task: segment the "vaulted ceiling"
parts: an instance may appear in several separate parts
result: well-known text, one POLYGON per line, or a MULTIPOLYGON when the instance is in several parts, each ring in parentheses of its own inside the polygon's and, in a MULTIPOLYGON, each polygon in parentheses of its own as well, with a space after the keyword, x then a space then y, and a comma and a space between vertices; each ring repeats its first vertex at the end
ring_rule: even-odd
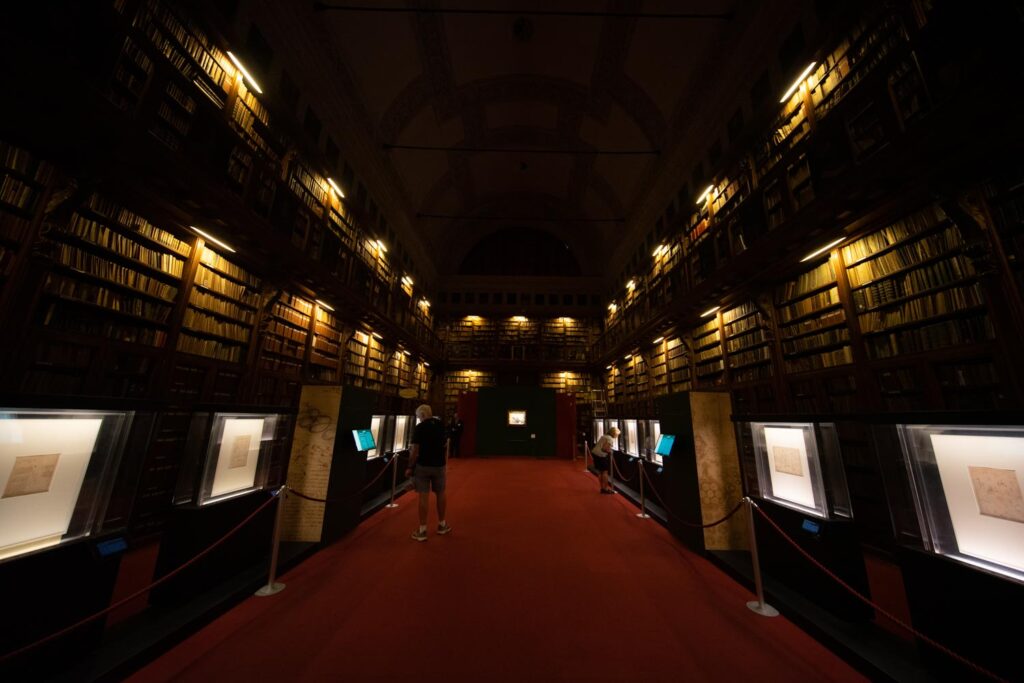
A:
MULTIPOLYGON (((736 0, 557 0, 549 5, 531 0, 452 1, 410 0, 403 6, 427 11, 354 11, 327 3, 317 6, 316 16, 348 70, 357 97, 373 127, 374 142, 386 153, 412 209, 414 222, 436 255, 439 272, 456 272, 479 240, 522 227, 524 236, 544 230, 567 246, 586 274, 598 272, 624 228, 625 220, 649 187, 660 157, 686 124, 697 74, 726 49, 736 0)), ((392 1, 376 7, 404 7, 392 1)))

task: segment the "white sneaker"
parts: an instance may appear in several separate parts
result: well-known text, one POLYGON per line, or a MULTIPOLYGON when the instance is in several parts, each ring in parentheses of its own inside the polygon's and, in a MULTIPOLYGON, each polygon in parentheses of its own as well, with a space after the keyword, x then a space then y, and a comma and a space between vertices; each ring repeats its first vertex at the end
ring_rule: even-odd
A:
POLYGON ((426 541, 428 538, 426 531, 417 530, 412 533, 411 538, 417 541, 422 542, 426 541))
POLYGON ((437 528, 437 535, 444 535, 450 533, 453 529, 446 523, 444 524, 439 524, 437 528))

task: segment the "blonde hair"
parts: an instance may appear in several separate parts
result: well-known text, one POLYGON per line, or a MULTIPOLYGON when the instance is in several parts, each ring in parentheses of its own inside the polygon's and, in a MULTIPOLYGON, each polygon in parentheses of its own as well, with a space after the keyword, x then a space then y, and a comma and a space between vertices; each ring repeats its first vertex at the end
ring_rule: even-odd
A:
POLYGON ((432 416, 432 410, 430 405, 426 404, 422 404, 416 408, 415 413, 418 418, 422 420, 430 419, 432 416))
POLYGON ((609 430, 609 434, 613 437, 617 437, 621 434, 621 430, 617 427, 611 427, 609 430))

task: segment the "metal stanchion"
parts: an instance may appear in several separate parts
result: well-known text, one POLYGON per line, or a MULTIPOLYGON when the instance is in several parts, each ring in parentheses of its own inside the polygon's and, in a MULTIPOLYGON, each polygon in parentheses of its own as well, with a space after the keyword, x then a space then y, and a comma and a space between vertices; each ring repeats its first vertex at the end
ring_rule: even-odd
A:
POLYGON ((255 595, 261 597, 271 596, 284 590, 286 584, 275 582, 277 572, 283 511, 287 488, 286 486, 281 486, 274 495, 278 498, 272 540, 272 550, 267 584, 256 591, 255 595))
POLYGON ((747 602, 748 608, 755 612, 764 616, 772 617, 780 615, 778 610, 764 602, 763 586, 759 563, 759 559, 754 522, 753 509, 754 501, 746 496, 742 501, 746 504, 750 542, 750 548, 753 570, 755 589, 757 600, 747 602))
POLYGON ((584 440, 585 451, 584 454, 584 471, 585 473, 589 471, 590 447, 588 440, 584 440))
POLYGON ((644 478, 645 480, 644 461, 641 457, 637 459, 638 467, 639 487, 640 503, 641 511, 635 515, 642 519, 648 519, 651 517, 646 513, 645 500, 644 478))
POLYGON ((400 506, 395 502, 395 499, 397 476, 398 463, 400 459, 398 453, 392 455, 392 479, 390 501, 385 507, 388 508, 396 508, 400 506))

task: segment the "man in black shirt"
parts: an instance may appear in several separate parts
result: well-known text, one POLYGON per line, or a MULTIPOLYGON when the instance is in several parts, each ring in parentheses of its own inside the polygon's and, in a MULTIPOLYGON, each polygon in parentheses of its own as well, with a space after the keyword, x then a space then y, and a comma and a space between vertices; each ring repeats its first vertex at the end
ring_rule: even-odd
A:
POLYGON ((413 476, 415 490, 419 495, 419 529, 412 534, 412 538, 421 542, 427 540, 427 524, 429 505, 429 494, 432 489, 436 498, 438 518, 437 534, 442 535, 449 533, 452 528, 446 524, 446 465, 444 448, 445 432, 444 426, 439 418, 433 417, 431 407, 424 403, 416 409, 416 416, 420 422, 415 426, 412 438, 409 466, 405 473, 407 477, 413 476))

